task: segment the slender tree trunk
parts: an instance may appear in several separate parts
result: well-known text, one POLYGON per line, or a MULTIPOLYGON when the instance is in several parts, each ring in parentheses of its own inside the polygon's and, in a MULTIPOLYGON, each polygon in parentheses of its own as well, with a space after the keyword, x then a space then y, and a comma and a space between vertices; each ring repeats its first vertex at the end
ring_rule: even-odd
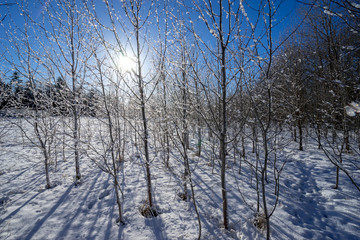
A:
POLYGON ((244 135, 241 136, 242 150, 242 158, 245 159, 246 155, 245 144, 245 140, 244 135))
POLYGON ((187 85, 186 72, 186 68, 185 57, 184 55, 182 61, 183 61, 182 66, 182 70, 183 90, 182 88, 183 92, 183 137, 186 149, 189 149, 189 132, 187 124, 187 85))
POLYGON ((335 184, 334 189, 338 189, 339 183, 339 167, 336 167, 336 180, 335 184))
POLYGON ((118 222, 122 223, 120 224, 125 224, 122 213, 120 197, 119 189, 118 188, 119 186, 117 178, 117 174, 115 177, 114 175, 114 187, 116 195, 116 200, 118 207, 118 211, 119 217, 118 222))
POLYGON ((168 128, 167 123, 166 124, 165 140, 166 142, 166 159, 165 157, 166 163, 166 167, 168 168, 170 167, 169 163, 170 157, 170 140, 168 128))
MULTIPOLYGON (((339 183, 339 176, 340 168, 337 164, 336 169, 336 182, 334 188, 334 189, 338 189, 339 183)), ((341 154, 342 155, 343 148, 342 146, 339 158, 339 163, 341 166, 342 162, 342 158, 341 154)))
POLYGON ((262 196, 263 204, 264 216, 266 220, 266 227, 267 235, 267 239, 270 239, 270 221, 267 207, 266 192, 266 187, 267 177, 266 177, 268 161, 268 144, 267 142, 268 140, 265 134, 263 141, 264 141, 264 164, 263 168, 261 172, 261 178, 262 196))
POLYGON ((350 152, 350 148, 349 137, 349 131, 347 128, 344 132, 344 140, 345 148, 346 152, 350 152))
POLYGON ((197 148, 198 146, 197 152, 197 156, 201 157, 199 156, 201 156, 202 146, 202 137, 200 124, 200 120, 198 117, 198 125, 197 129, 198 127, 197 131, 198 139, 197 148))
POLYGON ((140 18, 136 17, 135 32, 136 43, 137 65, 137 78, 140 96, 141 113, 142 117, 143 129, 143 138, 145 158, 146 179, 147 183, 147 187, 148 201, 150 209, 153 210, 153 206, 152 187, 151 181, 150 160, 149 156, 148 135, 148 130, 146 114, 145 101, 146 101, 144 91, 144 86, 142 74, 141 55, 139 30, 139 19, 140 18))
POLYGON ((110 143, 112 147, 111 148, 111 153, 113 169, 113 174, 112 172, 114 183, 114 187, 116 195, 116 202, 118 206, 118 209, 119 217, 117 221, 118 222, 122 223, 120 224, 125 224, 123 217, 121 205, 119 189, 118 176, 117 172, 118 172, 117 162, 116 159, 114 149, 115 141, 114 143, 112 124, 110 114, 108 111, 109 130, 110 139, 111 143, 110 143))
POLYGON ((252 142, 252 153, 255 153, 256 150, 257 136, 255 124, 253 124, 252 129, 252 133, 253 137, 252 142))
POLYGON ((189 167, 187 151, 189 148, 189 136, 187 120, 187 85, 186 70, 185 57, 183 52, 182 61, 182 89, 183 93, 182 98, 183 101, 182 106, 182 126, 182 132, 183 134, 182 139, 183 145, 182 143, 184 154, 184 173, 183 177, 184 191, 184 199, 186 200, 188 199, 187 184, 189 174, 189 170, 188 167, 189 167))
POLYGON ((75 24, 74 19, 75 3, 73 0, 71 3, 70 17, 71 25, 70 39, 71 55, 71 71, 72 87, 73 97, 72 101, 73 121, 73 132, 74 146, 75 164, 76 175, 75 177, 78 182, 81 178, 79 159, 79 118, 78 105, 77 107, 78 101, 78 97, 76 85, 76 72, 75 45, 74 41, 75 35, 74 37, 75 31, 75 24))
MULTIPOLYGON (((119 218, 118 218, 117 222, 120 222, 121 224, 125 224, 123 217, 121 204, 120 197, 119 189, 118 176, 117 172, 118 172, 116 160, 114 150, 113 148, 114 144, 114 140, 112 134, 112 132, 110 132, 110 136, 112 143, 112 147, 111 151, 113 170, 113 174, 112 172, 114 183, 114 187, 116 195, 116 200, 118 207, 119 218)), ((110 117, 109 120, 110 121, 111 121, 110 117)))
POLYGON ((299 138, 299 150, 302 151, 303 151, 303 131, 301 121, 299 118, 298 122, 299 138))
POLYGON ((318 142, 318 149, 321 149, 321 128, 319 123, 317 123, 316 127, 318 142))
POLYGON ((259 158, 259 153, 257 149, 256 152, 256 156, 255 173, 256 186, 257 200, 257 213, 261 212, 260 211, 260 195, 259 180, 258 171, 259 167, 259 163, 260 159, 259 158))
POLYGON ((222 85, 221 83, 222 91, 221 107, 222 111, 222 127, 220 135, 220 148, 221 170, 221 185, 222 189, 223 209, 223 220, 224 228, 228 230, 228 213, 227 206, 228 208, 227 200, 226 177, 225 173, 226 167, 226 145, 227 123, 227 106, 226 102, 227 94, 226 87, 227 89, 226 82, 226 75, 225 64, 226 64, 225 51, 226 49, 222 42, 221 50, 222 52, 221 66, 222 80, 222 85))
POLYGON ((184 194, 183 198, 186 202, 187 201, 189 197, 188 196, 187 182, 189 177, 190 172, 189 167, 189 161, 187 153, 186 144, 185 146, 185 141, 183 138, 183 143, 184 159, 184 171, 183 180, 184 194))
MULTIPOLYGON (((202 138, 201 125, 200 127, 201 121, 201 117, 199 113, 197 113, 197 139, 198 137, 197 146, 197 156, 201 157, 202 145, 202 138)), ((200 94, 198 86, 198 82, 196 81, 195 82, 196 101, 196 108, 200 111, 201 102, 200 101, 200 94)))
POLYGON ((198 239, 199 240, 201 239, 202 229, 201 221, 200 216, 200 214, 197 205, 195 196, 195 192, 193 183, 191 173, 188 159, 185 147, 184 148, 185 152, 186 162, 185 160, 186 167, 188 170, 188 176, 187 176, 189 180, 192 196, 192 198, 194 206, 197 216, 198 224, 199 228, 198 239))
POLYGON ((145 165, 147 176, 148 197, 149 207, 151 208, 153 207, 152 196, 151 176, 150 167, 150 162, 148 146, 148 131, 146 115, 144 97, 144 95, 141 83, 140 84, 141 108, 143 127, 143 134, 144 134, 143 138, 145 155, 145 165))
POLYGON ((51 184, 49 174, 49 157, 46 151, 46 150, 43 149, 44 160, 45 164, 45 168, 46 180, 46 184, 47 182, 46 187, 47 189, 51 188, 51 184))
POLYGON ((46 180, 46 187, 47 189, 51 188, 51 184, 49 174, 49 156, 46 148, 46 144, 42 139, 40 135, 39 128, 37 120, 38 121, 36 118, 34 126, 35 133, 40 143, 40 146, 43 153, 44 159, 45 174, 46 180))
MULTIPOLYGON (((111 175, 112 175, 114 183, 114 188, 116 195, 116 202, 118 206, 118 211, 119 215, 118 222, 124 224, 124 222, 121 205, 119 190, 120 184, 119 186, 118 179, 118 165, 116 164, 120 164, 120 155, 118 160, 116 157, 118 156, 116 153, 115 148, 117 145, 117 151, 120 151, 120 143, 116 143, 115 140, 114 135, 118 132, 119 136, 118 141, 121 141, 120 137, 120 126, 118 122, 118 124, 119 130, 117 132, 116 130, 116 123, 114 128, 113 122, 113 118, 110 110, 110 106, 108 104, 108 100, 106 95, 104 83, 102 70, 100 61, 98 61, 98 68, 100 72, 99 74, 100 78, 100 82, 103 98, 103 99, 106 115, 108 127, 108 132, 110 140, 110 151, 112 163, 112 171, 110 167, 108 170, 111 175)), ((116 109, 118 109, 118 106, 116 106, 116 109)))
POLYGON ((170 150, 170 144, 169 131, 168 120, 167 101, 167 96, 165 79, 165 75, 166 74, 162 73, 163 92, 164 109, 163 110, 163 120, 165 125, 164 137, 164 141, 166 146, 165 149, 165 159, 166 167, 169 168, 170 150))
POLYGON ((74 145, 75 163, 76 177, 75 175, 76 181, 77 181, 81 179, 80 165, 79 162, 79 133, 78 135, 79 129, 78 131, 79 126, 78 121, 79 123, 78 116, 77 107, 75 106, 75 102, 73 107, 74 121, 74 127, 73 131, 74 145))

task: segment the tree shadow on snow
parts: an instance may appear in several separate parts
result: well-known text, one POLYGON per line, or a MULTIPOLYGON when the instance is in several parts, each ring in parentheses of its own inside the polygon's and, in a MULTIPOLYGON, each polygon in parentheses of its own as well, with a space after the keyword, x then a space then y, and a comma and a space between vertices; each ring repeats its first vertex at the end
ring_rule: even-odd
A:
POLYGON ((16 214, 25 206, 34 199, 41 193, 39 191, 38 193, 34 195, 19 207, 8 215, 8 216, 3 219, 0 219, 0 225, 7 220, 10 219, 16 214))
POLYGON ((44 223, 56 210, 64 201, 71 191, 74 186, 73 184, 68 187, 68 188, 57 202, 50 210, 41 220, 37 221, 34 227, 24 239, 26 240, 30 240, 38 231, 42 226, 44 223))
MULTIPOLYGON (((318 186, 317 182, 314 176, 327 176, 320 172, 327 170, 316 166, 316 164, 308 161, 298 160, 294 162, 293 171, 293 177, 285 180, 284 181, 281 187, 283 192, 281 201, 283 202, 284 210, 291 216, 286 219, 274 216, 272 227, 276 231, 276 235, 282 238, 293 238, 295 234, 297 238, 314 239, 322 238, 323 239, 358 239, 358 236, 353 235, 353 233, 347 232, 334 222, 334 218, 345 220, 351 219, 351 216, 345 216, 342 212, 330 211, 325 205, 328 200, 321 194, 321 190, 328 190, 323 186, 318 186), (275 222, 282 222, 281 226, 288 226, 289 229, 279 229, 275 222)), ((339 191, 330 188, 329 191, 339 191)))
MULTIPOLYGON (((72 217, 70 219, 67 223, 57 235, 55 239, 58 239, 66 236, 68 232, 72 227, 73 222, 82 215, 81 213, 84 209, 83 210, 82 206, 87 206, 88 209, 93 203, 86 205, 86 202, 91 192, 94 188, 102 172, 98 170, 98 173, 94 176, 92 181, 90 185, 82 186, 85 188, 86 186, 86 190, 84 189, 78 191, 79 197, 79 199, 76 199, 75 202, 78 206, 77 211, 72 213, 72 217)), ((74 184, 70 185, 73 186, 74 184)), ((72 204, 74 203, 69 203, 72 204)))

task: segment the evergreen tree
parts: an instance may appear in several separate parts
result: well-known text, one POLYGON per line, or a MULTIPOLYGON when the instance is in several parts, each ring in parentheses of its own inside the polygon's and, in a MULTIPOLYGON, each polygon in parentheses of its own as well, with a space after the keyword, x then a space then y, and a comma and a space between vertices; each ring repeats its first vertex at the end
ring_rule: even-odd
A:
POLYGON ((70 100, 71 95, 70 90, 66 82, 62 77, 58 77, 54 86, 53 102, 53 106, 56 113, 62 115, 68 115, 70 110, 68 101, 70 100))

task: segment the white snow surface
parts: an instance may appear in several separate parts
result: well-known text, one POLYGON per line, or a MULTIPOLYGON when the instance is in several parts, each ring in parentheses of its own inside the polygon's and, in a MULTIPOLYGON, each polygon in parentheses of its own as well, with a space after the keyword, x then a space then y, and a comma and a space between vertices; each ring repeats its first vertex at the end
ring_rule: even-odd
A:
MULTIPOLYGON (((151 164, 153 190, 156 205, 161 215, 154 218, 143 218, 138 209, 146 197, 145 170, 141 159, 136 156, 136 147, 128 145, 126 157, 120 176, 120 180, 124 196, 123 207, 125 225, 117 225, 117 208, 111 176, 103 172, 83 155, 81 159, 82 184, 74 185, 74 164, 71 149, 67 149, 66 162, 59 155, 57 170, 52 164, 50 179, 58 185, 50 189, 45 189, 45 178, 41 152, 22 136, 21 132, 13 125, 9 125, 0 139, 0 239, 143 239, 197 239, 198 228, 196 215, 192 201, 184 202, 178 196, 182 186, 180 175, 183 169, 180 155, 173 151, 171 157, 171 172, 166 168, 152 145, 151 164)), ((360 195, 342 172, 339 189, 333 189, 335 178, 335 169, 313 142, 308 140, 304 151, 296 151, 297 143, 291 143, 284 152, 287 162, 280 180, 280 201, 271 220, 271 239, 360 239, 360 195)), ((214 174, 208 160, 210 152, 204 143, 204 151, 200 158, 196 156, 193 151, 189 150, 190 161, 195 188, 196 199, 201 216, 202 230, 202 239, 264 239, 265 232, 259 230, 252 224, 254 213, 247 205, 255 206, 256 202, 254 191, 254 175, 243 165, 240 175, 238 163, 229 154, 228 161, 227 177, 230 230, 226 230, 221 227, 222 215, 222 207, 219 164, 215 163, 214 174), (240 189, 247 204, 243 200, 238 189, 240 189)), ((250 142, 246 153, 248 159, 253 158, 250 142)), ((8 125, 8 121, 0 120, 1 126, 8 125)), ((192 143, 195 149, 195 139, 192 143)))

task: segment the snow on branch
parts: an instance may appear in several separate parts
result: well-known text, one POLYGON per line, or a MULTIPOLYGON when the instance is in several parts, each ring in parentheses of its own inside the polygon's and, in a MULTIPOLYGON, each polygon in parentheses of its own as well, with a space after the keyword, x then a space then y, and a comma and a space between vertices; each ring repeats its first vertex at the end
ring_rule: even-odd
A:
POLYGON ((346 106, 345 107, 346 114, 351 117, 357 116, 356 115, 356 113, 360 113, 360 107, 359 103, 353 102, 352 102, 346 106))

